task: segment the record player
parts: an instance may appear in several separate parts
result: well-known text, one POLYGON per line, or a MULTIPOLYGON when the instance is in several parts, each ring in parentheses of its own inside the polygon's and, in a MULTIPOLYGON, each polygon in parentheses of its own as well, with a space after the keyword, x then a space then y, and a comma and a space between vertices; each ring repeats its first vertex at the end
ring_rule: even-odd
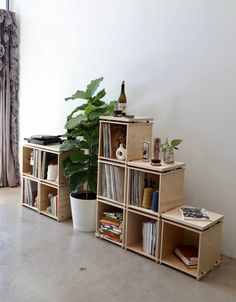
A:
POLYGON ((27 142, 37 144, 44 145, 55 144, 62 143, 62 140, 60 135, 55 136, 51 135, 33 135, 29 138, 24 138, 27 142))

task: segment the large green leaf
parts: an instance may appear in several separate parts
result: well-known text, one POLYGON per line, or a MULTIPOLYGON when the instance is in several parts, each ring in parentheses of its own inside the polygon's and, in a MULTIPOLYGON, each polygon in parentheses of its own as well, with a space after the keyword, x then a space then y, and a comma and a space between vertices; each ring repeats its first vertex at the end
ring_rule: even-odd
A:
POLYGON ((95 167, 97 167, 98 164, 97 155, 96 158, 90 158, 90 166, 95 167))
POLYGON ((80 143, 82 143, 78 140, 65 140, 60 147, 60 151, 66 151, 73 150, 79 148, 80 148, 80 143))
POLYGON ((76 152, 71 153, 70 157, 72 162, 75 163, 81 163, 85 164, 84 163, 88 162, 89 158, 89 155, 87 155, 80 151, 76 152))
POLYGON ((91 81, 89 85, 87 85, 86 93, 87 99, 93 98, 92 97, 93 95, 99 86, 101 81, 103 80, 103 77, 101 77, 97 79, 91 81))
POLYGON ((86 92, 78 90, 76 93, 75 93, 70 97, 65 98, 66 101, 70 99, 74 100, 75 99, 82 99, 86 100, 88 99, 87 94, 86 92))
POLYGON ((178 146, 183 140, 181 139, 173 139, 171 142, 171 146, 174 147, 178 146))
POLYGON ((72 192, 78 192, 83 185, 87 180, 87 173, 84 173, 84 171, 82 172, 78 172, 71 176, 69 180, 69 185, 71 193, 72 192))
POLYGON ((87 178, 89 188, 90 190, 91 191, 96 193, 97 191, 97 174, 95 173, 90 173, 92 174, 88 174, 88 180, 87 178))
POLYGON ((100 99, 104 97, 106 94, 106 93, 105 89, 103 89, 97 93, 91 100, 91 104, 92 103, 97 106, 97 104, 99 104, 100 99))
MULTIPOLYGON (((107 115, 105 114, 110 111, 110 107, 105 103, 102 105, 98 107, 90 103, 85 109, 85 114, 90 117, 89 118, 91 121, 91 119, 95 119, 99 120, 99 116, 103 115, 107 115)), ((112 108, 113 110, 113 107, 112 108)))
POLYGON ((66 178, 70 177, 78 172, 82 172, 83 171, 84 173, 85 166, 84 168, 84 164, 79 163, 75 163, 69 162, 64 169, 64 174, 66 178))
POLYGON ((76 127, 83 121, 87 120, 87 117, 85 115, 81 114, 79 115, 78 115, 74 117, 73 117, 69 120, 67 122, 65 126, 66 129, 72 129, 76 127))
POLYGON ((91 130, 95 128, 93 127, 95 127, 97 126, 97 128, 99 124, 98 120, 85 120, 87 121, 82 121, 81 124, 81 130, 83 129, 85 132, 91 129, 91 130))
POLYGON ((85 109, 85 113, 87 116, 91 113, 95 111, 99 110, 99 107, 95 106, 94 105, 90 103, 90 104, 87 105, 85 109))
POLYGON ((80 110, 84 110, 86 108, 87 104, 83 104, 79 106, 74 109, 70 115, 68 115, 67 120, 69 120, 73 117, 74 113, 78 112, 80 110))

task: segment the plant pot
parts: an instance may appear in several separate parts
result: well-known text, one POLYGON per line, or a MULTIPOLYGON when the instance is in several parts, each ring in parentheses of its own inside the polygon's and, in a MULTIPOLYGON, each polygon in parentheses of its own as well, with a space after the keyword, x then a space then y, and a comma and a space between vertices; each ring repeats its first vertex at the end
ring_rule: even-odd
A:
POLYGON ((70 196, 71 207, 73 226, 74 229, 84 232, 93 232, 95 231, 96 211, 96 198, 95 200, 96 195, 94 193, 93 195, 94 199, 84 199, 85 196, 77 193, 72 193, 70 196))

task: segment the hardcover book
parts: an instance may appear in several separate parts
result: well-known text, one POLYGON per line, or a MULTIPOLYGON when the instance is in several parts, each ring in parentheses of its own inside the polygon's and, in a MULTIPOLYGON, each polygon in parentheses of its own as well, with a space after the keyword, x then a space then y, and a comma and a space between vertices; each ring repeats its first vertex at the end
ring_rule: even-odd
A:
POLYGON ((210 221, 210 218, 207 212, 204 208, 188 207, 181 207, 180 210, 182 215, 185 220, 193 220, 206 221, 210 221))
POLYGON ((175 253, 189 268, 193 268, 197 266, 198 260, 198 250, 195 246, 191 245, 183 245, 175 248, 175 253))

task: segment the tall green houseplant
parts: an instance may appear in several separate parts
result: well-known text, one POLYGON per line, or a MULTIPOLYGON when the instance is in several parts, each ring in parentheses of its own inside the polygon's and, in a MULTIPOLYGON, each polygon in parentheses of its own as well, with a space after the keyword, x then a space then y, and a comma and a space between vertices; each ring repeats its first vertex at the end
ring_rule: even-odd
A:
POLYGON ((64 175, 68 180, 71 193, 78 193, 78 197, 85 199, 94 199, 97 191, 97 165, 99 136, 99 116, 106 115, 110 115, 114 109, 115 101, 108 103, 105 102, 101 99, 106 95, 105 88, 96 93, 95 93, 103 79, 102 77, 91 81, 87 86, 87 90, 83 91, 79 90, 70 97, 66 98, 65 101, 81 99, 83 103, 78 105, 67 118, 65 128, 67 131, 64 136, 67 138, 62 144, 60 150, 63 151, 70 151, 70 155, 66 157, 63 162, 64 170, 64 175))

